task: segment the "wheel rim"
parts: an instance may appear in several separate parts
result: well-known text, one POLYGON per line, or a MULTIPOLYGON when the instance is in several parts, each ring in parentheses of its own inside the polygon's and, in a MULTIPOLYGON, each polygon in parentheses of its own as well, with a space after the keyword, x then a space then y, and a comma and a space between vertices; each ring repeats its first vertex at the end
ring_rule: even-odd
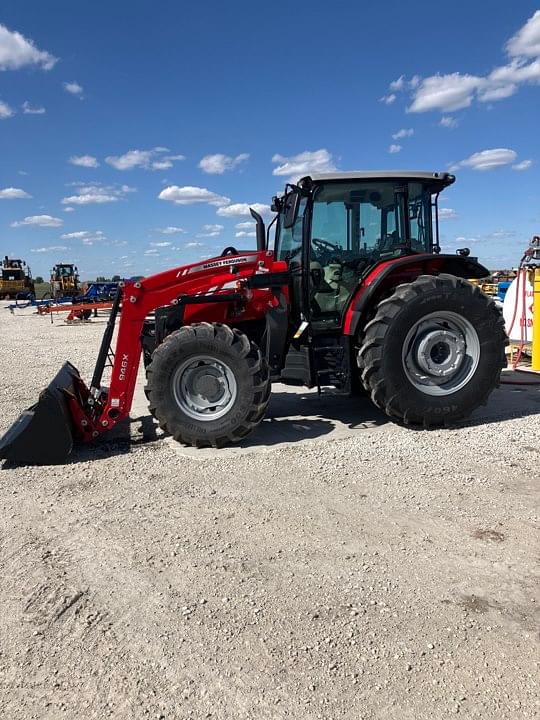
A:
POLYGON ((200 355, 192 357, 180 364, 174 373, 172 380, 173 394, 176 402, 183 412, 193 419, 205 421, 215 420, 224 416, 232 407, 237 397, 237 385, 233 372, 227 364, 210 356, 200 355))
POLYGON ((424 316, 413 325, 406 336, 402 353, 403 366, 408 379, 414 387, 429 395, 442 396, 454 393, 464 387, 472 378, 477 368, 480 357, 480 345, 477 332, 472 324, 464 316, 448 311, 438 311, 424 316))

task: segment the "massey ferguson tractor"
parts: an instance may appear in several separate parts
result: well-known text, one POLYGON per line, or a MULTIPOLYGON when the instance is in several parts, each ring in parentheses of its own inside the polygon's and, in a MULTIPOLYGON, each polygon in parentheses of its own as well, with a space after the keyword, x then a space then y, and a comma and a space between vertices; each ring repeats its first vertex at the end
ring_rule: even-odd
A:
POLYGON ((75 442, 91 442, 129 416, 141 355, 146 368, 148 408, 163 429, 184 445, 215 448, 238 442, 254 431, 265 415, 273 381, 316 387, 333 386, 352 395, 361 390, 395 422, 427 429, 451 425, 487 401, 504 368, 506 339, 502 316, 492 300, 465 279, 486 277, 489 271, 461 248, 456 255, 440 254, 437 200, 440 192, 456 180, 452 174, 421 172, 350 172, 309 176, 286 186, 284 195, 273 199, 275 238, 272 243, 259 214, 250 211, 256 223, 257 250, 241 250, 227 246, 219 256, 120 285, 102 341, 91 383, 87 387, 76 368, 67 362, 33 407, 25 411, 0 441, 0 457, 19 464, 63 463, 75 442), (113 358, 109 387, 101 386, 107 358, 113 358), (114 354, 110 345, 121 306, 114 354))

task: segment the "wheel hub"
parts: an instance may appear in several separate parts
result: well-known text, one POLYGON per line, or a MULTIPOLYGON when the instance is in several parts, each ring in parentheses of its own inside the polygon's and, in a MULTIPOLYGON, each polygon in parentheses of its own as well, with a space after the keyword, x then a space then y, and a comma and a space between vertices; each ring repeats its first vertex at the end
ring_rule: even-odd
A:
POLYGON ((413 386, 429 395, 447 395, 456 392, 467 384, 475 373, 480 357, 480 345, 477 333, 470 321, 458 313, 443 310, 426 315, 412 325, 404 341, 402 354, 403 366, 406 376, 413 386))
POLYGON ((191 358, 180 364, 172 377, 173 392, 176 402, 185 414, 194 419, 207 421, 219 419, 228 412, 236 400, 237 392, 237 385, 232 370, 223 362, 208 356, 199 356, 191 358))
POLYGON ((463 359, 465 350, 465 342, 463 337, 459 334, 445 330, 434 330, 424 335, 420 340, 417 353, 418 361, 418 365, 428 373, 437 377, 446 377, 451 375, 457 368, 463 359))

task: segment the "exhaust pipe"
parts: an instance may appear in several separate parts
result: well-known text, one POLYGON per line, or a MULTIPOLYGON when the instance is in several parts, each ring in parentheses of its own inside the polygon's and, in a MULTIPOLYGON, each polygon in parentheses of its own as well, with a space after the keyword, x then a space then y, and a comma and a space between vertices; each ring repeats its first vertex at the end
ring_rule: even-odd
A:
POLYGON ((266 248, 266 242, 265 225, 263 220, 260 214, 255 211, 254 209, 250 208, 251 215, 256 222, 256 233, 257 251, 264 251, 266 248))

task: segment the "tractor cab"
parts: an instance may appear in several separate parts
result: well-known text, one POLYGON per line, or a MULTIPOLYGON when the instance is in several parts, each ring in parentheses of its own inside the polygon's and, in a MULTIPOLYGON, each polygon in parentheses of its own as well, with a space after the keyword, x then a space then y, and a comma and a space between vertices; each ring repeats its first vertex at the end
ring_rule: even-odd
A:
POLYGON ((274 199, 274 208, 278 213, 275 247, 276 259, 286 261, 291 272, 293 301, 298 317, 309 319, 314 329, 337 328, 343 325, 344 313, 360 282, 374 267, 390 260, 439 253, 437 198, 440 192, 455 181, 455 176, 445 173, 399 172, 345 173, 306 176, 296 185, 288 185, 286 195, 274 199))

